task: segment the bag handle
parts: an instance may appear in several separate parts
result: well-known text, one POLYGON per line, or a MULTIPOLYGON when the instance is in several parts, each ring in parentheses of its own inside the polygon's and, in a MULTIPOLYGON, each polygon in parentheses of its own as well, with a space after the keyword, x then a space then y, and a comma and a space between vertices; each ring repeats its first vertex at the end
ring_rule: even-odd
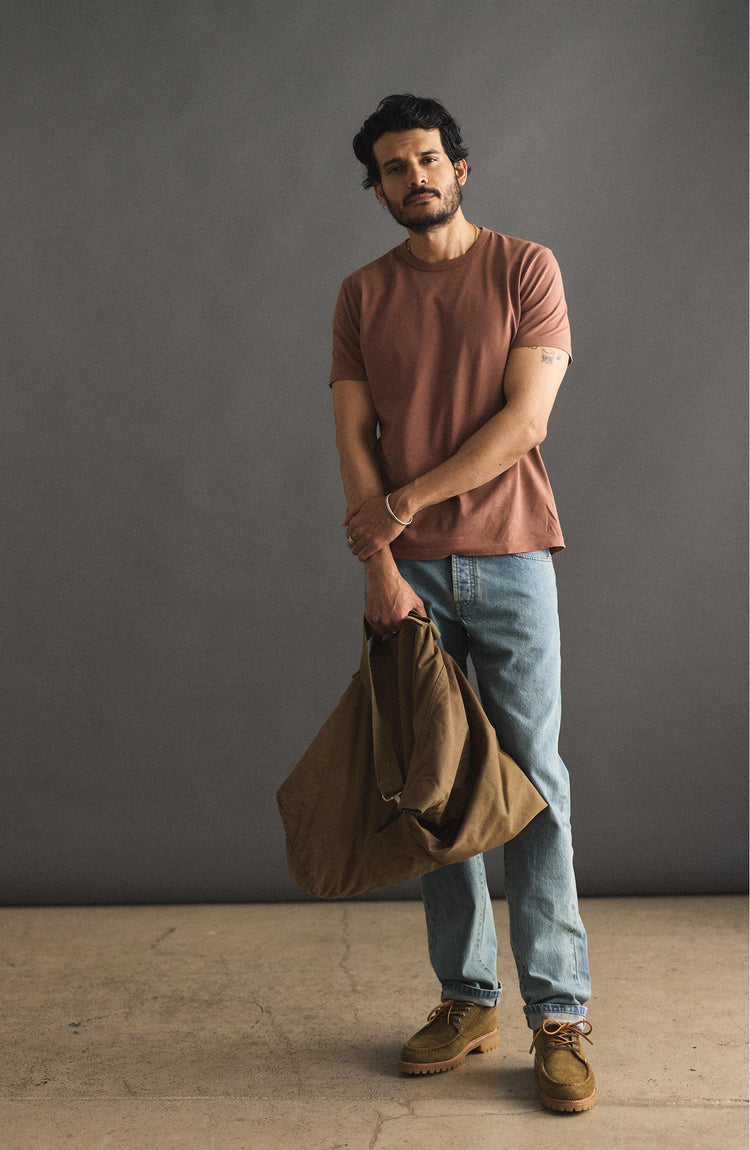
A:
POLYGON ((403 787, 404 780, 381 717, 378 706, 374 687, 370 657, 370 639, 374 634, 365 618, 363 625, 363 639, 360 666, 361 679, 371 701, 372 739, 375 774, 378 787, 384 800, 397 799, 403 787))
MULTIPOLYGON (((375 635, 365 617, 363 624, 363 641, 360 668, 361 679, 370 696, 372 721, 372 736, 375 772, 378 787, 384 800, 398 799, 404 784, 404 779, 379 711, 373 680, 370 659, 370 639, 375 635)), ((439 632, 430 620, 413 611, 407 616, 420 624, 430 627, 438 640, 439 632)))

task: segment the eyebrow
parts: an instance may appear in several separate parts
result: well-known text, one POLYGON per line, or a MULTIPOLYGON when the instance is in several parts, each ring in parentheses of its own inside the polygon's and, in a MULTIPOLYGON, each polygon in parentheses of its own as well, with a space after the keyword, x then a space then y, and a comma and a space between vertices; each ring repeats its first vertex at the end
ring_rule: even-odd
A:
MULTIPOLYGON (((391 164, 402 161, 402 157, 397 156, 383 161, 381 166, 384 168, 391 164)), ((441 153, 436 149, 429 149, 419 153, 420 157, 431 155, 438 155, 441 153)))

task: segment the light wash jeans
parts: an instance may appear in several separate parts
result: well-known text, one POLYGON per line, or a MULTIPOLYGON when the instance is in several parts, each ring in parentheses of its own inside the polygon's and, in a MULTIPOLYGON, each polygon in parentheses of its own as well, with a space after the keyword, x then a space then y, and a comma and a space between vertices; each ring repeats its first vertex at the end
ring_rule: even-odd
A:
MULTIPOLYGON (((398 569, 421 599, 441 634, 441 643, 465 671, 469 656, 475 668, 481 701, 502 745, 529 777, 549 805, 519 835, 504 846, 505 890, 510 922, 510 938, 529 1026, 538 1027, 545 1018, 568 1021, 585 1016, 590 989, 586 936, 579 914, 573 864, 568 773, 557 751, 561 708, 559 634, 555 572, 549 550, 514 555, 456 556, 430 561, 397 560, 398 569)), ((421 880, 427 923, 430 958, 444 997, 493 1005, 503 989, 497 978, 497 945, 483 856, 432 871, 421 880)))

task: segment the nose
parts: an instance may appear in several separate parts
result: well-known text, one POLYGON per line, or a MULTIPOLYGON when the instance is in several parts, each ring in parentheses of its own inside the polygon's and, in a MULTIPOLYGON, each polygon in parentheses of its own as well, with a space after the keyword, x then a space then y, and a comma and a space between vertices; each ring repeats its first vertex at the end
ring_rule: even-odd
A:
POLYGON ((409 173, 409 187, 416 187, 423 184, 426 184, 427 180, 426 174, 419 166, 414 165, 409 173))

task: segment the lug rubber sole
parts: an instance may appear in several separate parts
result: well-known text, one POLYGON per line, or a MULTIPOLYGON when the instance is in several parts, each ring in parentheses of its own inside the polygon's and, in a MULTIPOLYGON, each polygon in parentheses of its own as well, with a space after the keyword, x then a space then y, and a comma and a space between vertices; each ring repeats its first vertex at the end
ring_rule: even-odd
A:
POLYGON ((595 1089, 593 1093, 587 1098, 579 1100, 566 1100, 551 1098, 545 1094, 540 1090, 539 1096, 544 1107, 551 1110, 559 1112, 583 1112, 589 1110, 597 1103, 598 1091, 595 1089))
POLYGON ((487 1053, 499 1047, 499 1031, 496 1027, 492 1032, 472 1040, 453 1058, 439 1062, 408 1062, 401 1060, 398 1068, 401 1073, 412 1075, 426 1075, 449 1071, 459 1066, 469 1053, 487 1053))

